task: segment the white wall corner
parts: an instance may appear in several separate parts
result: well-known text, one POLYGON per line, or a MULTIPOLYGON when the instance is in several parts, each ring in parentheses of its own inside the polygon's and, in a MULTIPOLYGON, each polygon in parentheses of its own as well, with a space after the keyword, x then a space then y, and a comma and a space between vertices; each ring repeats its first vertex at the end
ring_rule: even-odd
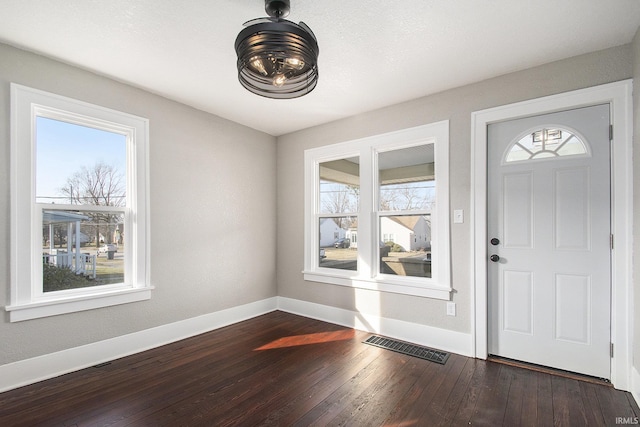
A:
POLYGON ((262 315, 276 310, 278 302, 276 296, 267 299, 160 326, 98 342, 11 363, 0 366, 0 393, 9 390, 89 367, 154 348, 262 315))
POLYGON ((636 404, 640 404, 640 374, 634 365, 631 368, 631 386, 630 391, 632 395, 635 400, 636 404))
POLYGON ((381 335, 462 355, 472 357, 472 334, 464 333, 393 319, 338 308, 284 297, 278 297, 278 309, 286 312, 381 335))

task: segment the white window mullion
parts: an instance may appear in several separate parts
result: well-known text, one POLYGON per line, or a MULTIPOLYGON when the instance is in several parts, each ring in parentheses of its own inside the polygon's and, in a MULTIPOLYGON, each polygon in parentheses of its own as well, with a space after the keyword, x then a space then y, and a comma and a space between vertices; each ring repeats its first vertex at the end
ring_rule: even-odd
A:
POLYGON ((375 239, 371 232, 374 225, 373 215, 375 214, 372 208, 375 198, 374 199, 375 186, 371 175, 375 172, 374 162, 375 158, 371 149, 362 149, 360 156, 360 212, 358 218, 359 242, 358 265, 360 266, 359 277, 370 280, 375 273, 375 239))

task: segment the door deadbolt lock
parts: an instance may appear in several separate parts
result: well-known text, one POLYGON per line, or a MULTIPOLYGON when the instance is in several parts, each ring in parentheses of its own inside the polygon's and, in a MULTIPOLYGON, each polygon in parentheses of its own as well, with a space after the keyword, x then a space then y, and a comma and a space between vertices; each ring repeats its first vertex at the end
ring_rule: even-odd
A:
POLYGON ((500 259, 500 257, 496 254, 494 254, 490 256, 490 260, 494 262, 498 262, 500 259))
POLYGON ((492 238, 490 241, 491 244, 495 246, 499 244, 500 242, 500 240, 496 238, 492 238))

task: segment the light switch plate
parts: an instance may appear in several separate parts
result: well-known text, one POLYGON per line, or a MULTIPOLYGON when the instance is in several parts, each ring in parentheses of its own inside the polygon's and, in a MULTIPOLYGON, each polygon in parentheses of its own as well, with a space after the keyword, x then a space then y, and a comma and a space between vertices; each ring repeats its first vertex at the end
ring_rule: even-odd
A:
POLYGON ((459 210, 454 210, 454 223, 463 223, 464 221, 464 213, 462 209, 457 209, 459 210))
POLYGON ((446 314, 450 316, 455 316, 456 314, 456 304, 453 302, 447 302, 447 306, 446 310, 447 312, 446 314))

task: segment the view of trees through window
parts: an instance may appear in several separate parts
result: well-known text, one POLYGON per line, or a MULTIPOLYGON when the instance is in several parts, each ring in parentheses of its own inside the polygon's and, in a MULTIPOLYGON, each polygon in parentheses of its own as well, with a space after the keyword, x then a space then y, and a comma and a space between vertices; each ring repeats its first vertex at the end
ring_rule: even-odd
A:
POLYGON ((318 226, 320 238, 320 266, 323 267, 347 270, 357 270, 357 215, 359 207, 359 199, 360 183, 358 158, 350 158, 320 163, 320 212, 322 216, 319 220, 318 226))
POLYGON ((36 203, 42 207, 42 237, 43 291, 47 292, 124 282, 124 254, 127 249, 125 245, 124 210, 127 201, 126 160, 127 147, 125 135, 59 120, 38 116, 36 122, 36 203))
MULTIPOLYGON (((418 146, 378 153, 378 171, 377 194, 380 273, 386 274, 431 277, 431 213, 435 207, 435 168, 433 144, 425 144, 418 146)), ((318 224, 320 247, 319 267, 357 271, 358 239, 358 216, 360 195, 360 177, 359 158, 355 157, 320 163, 319 168, 319 214, 318 224)))

